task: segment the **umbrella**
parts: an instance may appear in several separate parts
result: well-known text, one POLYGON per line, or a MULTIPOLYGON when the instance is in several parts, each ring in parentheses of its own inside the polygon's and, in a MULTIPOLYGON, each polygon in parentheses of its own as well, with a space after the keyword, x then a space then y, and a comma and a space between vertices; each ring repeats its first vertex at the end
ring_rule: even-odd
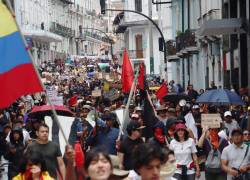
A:
POLYGON ((239 95, 234 92, 231 91, 227 89, 212 89, 214 90, 209 90, 204 93, 198 98, 196 102, 199 103, 206 104, 223 105, 244 105, 244 103, 239 95))
POLYGON ((179 101, 185 99, 183 100, 190 101, 191 101, 191 98, 185 94, 172 93, 168 93, 164 98, 164 102, 165 101, 171 102, 175 104, 179 103, 179 101))
MULTIPOLYGON (((50 105, 45 105, 41 106, 34 106, 31 111, 28 115, 30 118, 37 118, 35 117, 43 118, 45 116, 51 116, 52 114, 51 109, 52 109, 50 105)), ((68 107, 62 106, 54 105, 56 111, 58 115, 65 116, 72 116, 75 114, 67 108, 68 107)))

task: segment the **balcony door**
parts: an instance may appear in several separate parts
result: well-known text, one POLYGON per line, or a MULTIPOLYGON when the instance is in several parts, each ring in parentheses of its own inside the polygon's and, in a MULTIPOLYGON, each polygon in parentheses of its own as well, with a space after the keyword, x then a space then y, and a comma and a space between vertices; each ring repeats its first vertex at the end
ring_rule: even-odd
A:
POLYGON ((136 45, 136 58, 143 58, 143 54, 142 41, 142 35, 141 34, 137 34, 135 37, 136 45))

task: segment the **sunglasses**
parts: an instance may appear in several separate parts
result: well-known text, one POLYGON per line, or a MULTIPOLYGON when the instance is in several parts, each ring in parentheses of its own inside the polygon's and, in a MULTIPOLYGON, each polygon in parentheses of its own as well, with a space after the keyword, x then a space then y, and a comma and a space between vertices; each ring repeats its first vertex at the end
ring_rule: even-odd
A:
POLYGON ((250 135, 250 133, 244 133, 243 135, 247 136, 250 135))

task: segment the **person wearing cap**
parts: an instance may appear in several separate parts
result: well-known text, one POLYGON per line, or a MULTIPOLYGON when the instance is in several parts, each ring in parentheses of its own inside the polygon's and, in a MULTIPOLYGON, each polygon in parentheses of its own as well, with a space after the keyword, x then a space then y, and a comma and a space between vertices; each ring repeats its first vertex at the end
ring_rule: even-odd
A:
POLYGON ((89 134, 93 128, 92 127, 86 119, 88 115, 91 110, 91 106, 87 105, 84 105, 82 108, 81 113, 80 111, 80 116, 81 120, 80 121, 77 125, 77 133, 78 141, 79 139, 81 143, 82 141, 82 146, 85 151, 87 149, 85 139, 86 141, 86 138, 89 134))
MULTIPOLYGON (((236 177, 242 173, 249 173, 250 169, 250 149, 247 145, 243 143, 243 133, 241 129, 233 129, 231 133, 232 139, 232 144, 231 144, 225 148, 224 149, 221 156, 222 169, 227 173, 227 180, 233 180, 235 176, 236 177)), ((250 177, 246 178, 249 179, 250 177)))
POLYGON ((118 155, 121 160, 121 165, 125 170, 129 170, 133 169, 133 162, 132 164, 133 159, 132 157, 134 149, 140 144, 144 142, 143 141, 141 137, 141 132, 144 127, 145 126, 141 126, 141 125, 139 122, 131 120, 127 126, 126 131, 127 129, 128 136, 124 138, 121 142, 118 155))
POLYGON ((192 111, 191 109, 193 117, 194 118, 195 124, 197 128, 197 133, 198 139, 200 138, 202 133, 201 120, 200 106, 196 104, 192 106, 192 111))
POLYGON ((231 137, 231 134, 234 128, 235 129, 240 128, 238 123, 237 122, 237 121, 232 118, 232 115, 230 111, 226 111, 224 114, 224 126, 226 129, 229 137, 231 137))
POLYGON ((114 125, 116 121, 116 115, 113 113, 109 113, 111 114, 105 115, 102 118, 102 120, 99 119, 96 126, 89 137, 87 138, 86 142, 88 146, 95 147, 104 147, 107 151, 110 154, 115 155, 117 154, 116 143, 117 138, 118 140, 119 133, 119 129, 114 127, 114 125), (104 122, 99 122, 103 120, 104 122))
POLYGON ((160 106, 156 108, 157 118, 164 123, 165 126, 168 118, 167 115, 167 108, 164 106, 160 106))
POLYGON ((176 158, 177 168, 175 172, 174 178, 178 179, 176 180, 181 180, 185 179, 190 180, 195 180, 195 177, 200 177, 200 170, 199 165, 197 159, 197 154, 196 156, 197 151, 195 143, 193 139, 189 137, 189 133, 185 125, 181 123, 180 123, 176 125, 175 130, 174 138, 171 142, 169 147, 175 154, 176 158))
POLYGON ((153 145, 158 146, 160 148, 167 148, 167 141, 165 132, 166 130, 165 131, 165 126, 163 122, 162 121, 158 121, 153 128, 153 130, 154 134, 152 138, 149 139, 148 143, 152 144, 153 145))

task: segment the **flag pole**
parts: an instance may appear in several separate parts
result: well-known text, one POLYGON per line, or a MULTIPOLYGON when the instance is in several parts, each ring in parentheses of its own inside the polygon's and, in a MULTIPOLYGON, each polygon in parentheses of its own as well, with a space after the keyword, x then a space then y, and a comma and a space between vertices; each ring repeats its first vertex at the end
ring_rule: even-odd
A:
MULTIPOLYGON (((123 121, 121 125, 121 128, 120 129, 122 130, 124 126, 124 123, 128 114, 128 111, 131 100, 135 89, 136 88, 137 80, 139 73, 139 68, 136 69, 136 74, 133 82, 132 85, 129 95, 129 96, 125 109, 123 116, 123 121)), ((119 132, 118 140, 120 140, 122 133, 122 131, 119 132)))
MULTIPOLYGON (((28 54, 30 58, 35 71, 38 77, 40 83, 44 91, 45 91, 48 103, 51 107, 51 109, 53 116, 52 120, 55 120, 59 128, 60 129, 63 136, 64 141, 65 139, 66 144, 69 144, 65 133, 63 130, 58 118, 58 116, 55 110, 55 108, 47 94, 44 84, 43 84, 39 73, 37 69, 33 60, 33 57, 29 50, 27 49, 28 54)), ((14 11, 9 0, 5 0, 7 6, 11 13, 14 18, 15 23, 17 27, 17 29, 20 33, 21 37, 26 48, 28 47, 25 39, 23 33, 22 35, 21 29, 16 20, 15 12, 14 11)))

